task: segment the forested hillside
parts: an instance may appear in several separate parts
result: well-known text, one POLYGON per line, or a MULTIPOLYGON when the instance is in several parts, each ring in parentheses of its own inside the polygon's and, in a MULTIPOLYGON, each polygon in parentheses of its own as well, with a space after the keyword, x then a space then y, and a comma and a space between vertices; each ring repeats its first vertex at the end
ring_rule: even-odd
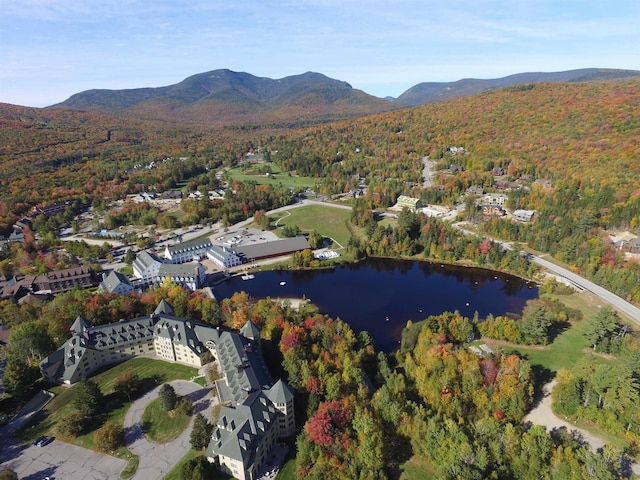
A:
POLYGON ((428 203, 455 204, 470 186, 480 186, 486 191, 497 191, 496 167, 503 169, 500 181, 520 184, 523 188, 508 191, 510 208, 537 210, 537 221, 525 224, 497 219, 485 221, 484 227, 489 234, 528 243, 531 247, 551 253, 616 292, 636 302, 640 301, 640 288, 637 281, 638 264, 626 261, 613 247, 605 234, 607 230, 624 229, 636 230, 640 221, 640 192, 637 181, 640 171, 640 80, 622 80, 576 84, 542 84, 513 87, 447 102, 315 128, 291 135, 283 135, 266 144, 276 153, 272 158, 285 167, 321 178, 326 193, 347 192, 362 182, 368 185, 366 200, 370 208, 391 206, 399 194, 411 194, 428 203), (425 155, 437 162, 438 173, 432 188, 422 188, 422 159, 425 155), (464 147, 465 154, 452 155, 449 146, 464 147))
POLYGON ((637 230, 640 219, 640 191, 637 182, 640 172, 640 80, 630 79, 603 82, 521 85, 441 103, 318 126, 286 130, 257 126, 224 128, 131 120, 93 114, 2 106, 0 137, 0 224, 4 231, 31 206, 71 198, 91 203, 97 198, 103 201, 150 188, 161 191, 186 183, 215 185, 215 168, 234 165, 246 152, 258 149, 286 172, 319 178, 320 188, 326 194, 344 193, 366 183, 365 207, 390 207, 401 193, 420 197, 425 203, 456 204, 469 186, 481 186, 486 191, 495 191, 497 186, 493 168, 503 168, 502 182, 518 182, 523 188, 509 192, 509 207, 537 210, 537 221, 527 224, 495 219, 484 222, 484 229, 492 235, 528 243, 531 247, 551 253, 616 292, 636 302, 640 301, 637 266, 615 251, 604 233, 613 229, 637 230), (422 158, 428 156, 437 163, 432 187, 422 188, 422 158), (450 146, 464 147, 464 154, 453 155, 450 146), (138 168, 156 161, 155 169, 138 168))

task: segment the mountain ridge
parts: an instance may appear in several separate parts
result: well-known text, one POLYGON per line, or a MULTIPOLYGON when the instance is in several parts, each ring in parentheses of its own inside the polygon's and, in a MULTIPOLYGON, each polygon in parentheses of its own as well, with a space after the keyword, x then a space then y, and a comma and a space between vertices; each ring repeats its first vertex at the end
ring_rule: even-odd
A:
POLYGON ((192 75, 175 84, 159 87, 148 87, 120 90, 94 89, 76 93, 64 101, 46 108, 112 114, 145 120, 178 121, 190 123, 210 123, 222 125, 247 124, 277 124, 330 121, 351 118, 474 95, 485 91, 520 85, 542 83, 596 81, 640 76, 640 71, 598 68, 585 68, 558 72, 525 72, 494 79, 465 78, 454 82, 422 82, 410 88, 396 98, 380 98, 354 88, 347 82, 330 78, 323 74, 311 71, 278 79, 255 76, 249 73, 222 69, 192 75))
POLYGON ((75 94, 63 102, 47 107, 51 109, 68 109, 100 113, 125 114, 139 118, 190 120, 206 120, 223 114, 234 123, 284 120, 288 117, 299 119, 320 119, 333 117, 337 113, 338 118, 364 115, 397 109, 397 105, 353 88, 346 82, 329 78, 320 73, 310 72, 277 79, 258 77, 248 73, 219 69, 190 76, 176 84, 162 87, 119 90, 93 89, 75 94))
POLYGON ((411 106, 433 103, 471 95, 494 89, 526 84, 541 83, 555 83, 605 80, 640 76, 640 71, 619 69, 591 68, 585 68, 556 72, 524 72, 493 79, 464 78, 453 82, 422 82, 408 89, 395 99, 396 103, 411 106))

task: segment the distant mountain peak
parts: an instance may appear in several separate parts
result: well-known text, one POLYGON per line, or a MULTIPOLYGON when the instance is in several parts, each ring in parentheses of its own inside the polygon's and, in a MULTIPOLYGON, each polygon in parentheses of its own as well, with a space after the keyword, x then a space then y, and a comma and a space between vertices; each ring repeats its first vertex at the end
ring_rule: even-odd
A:
POLYGON ((190 76, 179 83, 163 87, 120 90, 90 90, 78 93, 61 103, 48 108, 67 109, 125 115, 138 118, 191 121, 207 121, 225 115, 229 123, 281 121, 288 116, 293 120, 319 120, 347 118, 391 110, 398 107, 388 102, 354 89, 346 82, 329 78, 323 74, 311 71, 278 79, 259 77, 243 72, 235 72, 228 69, 219 69, 190 76))
POLYGON ((640 71, 596 68, 581 69, 558 72, 532 72, 520 73, 496 79, 486 79, 466 78, 451 82, 426 82, 417 84, 406 91, 397 98, 395 102, 409 106, 433 103, 476 94, 484 91, 523 84, 534 83, 544 83, 593 81, 640 76, 640 71))

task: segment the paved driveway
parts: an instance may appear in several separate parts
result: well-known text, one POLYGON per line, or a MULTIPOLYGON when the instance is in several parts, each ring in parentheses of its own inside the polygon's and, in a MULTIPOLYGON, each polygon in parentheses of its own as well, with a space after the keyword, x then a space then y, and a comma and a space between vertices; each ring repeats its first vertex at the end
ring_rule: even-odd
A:
POLYGON ((38 447, 31 445, 24 445, 12 436, 4 439, 0 456, 0 470, 7 468, 15 471, 21 480, 38 480, 48 476, 53 479, 60 480, 99 480, 118 479, 120 471, 126 466, 127 462, 108 455, 99 454, 90 450, 79 447, 56 440, 44 447, 38 447))
MULTIPOLYGON (((44 448, 22 443, 9 432, 10 424, 0 430, 0 470, 11 469, 15 471, 21 480, 39 480, 47 476, 55 480, 110 480, 119 479, 119 474, 127 464, 127 461, 55 440, 44 448)), ((124 425, 127 445, 132 452, 140 456, 139 467, 133 480, 159 480, 186 454, 191 447, 189 440, 192 422, 179 438, 169 443, 160 445, 150 442, 144 437, 141 427, 141 416, 147 404, 158 396, 159 386, 135 402, 127 412, 124 425)), ((179 395, 188 395, 194 402, 194 413, 202 412, 211 422, 212 412, 212 396, 209 390, 193 382, 176 381, 171 383, 179 395)))
MULTIPOLYGON (((133 403, 126 414, 124 423, 126 444, 130 451, 140 457, 138 469, 132 480, 157 480, 163 478, 179 460, 183 458, 190 449, 190 433, 192 428, 193 418, 188 427, 175 441, 164 444, 156 444, 147 440, 142 431, 142 414, 146 406, 153 400, 158 397, 160 386, 133 403)), ((174 388, 177 394, 181 396, 187 396, 194 401, 194 414, 201 413, 212 422, 212 397, 210 389, 202 387, 196 383, 178 380, 170 383, 174 388)))

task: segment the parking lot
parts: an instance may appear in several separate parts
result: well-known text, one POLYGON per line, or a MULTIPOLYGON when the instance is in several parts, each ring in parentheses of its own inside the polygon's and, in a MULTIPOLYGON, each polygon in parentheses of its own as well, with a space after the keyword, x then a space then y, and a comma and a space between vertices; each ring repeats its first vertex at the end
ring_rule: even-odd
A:
POLYGON ((21 480, 40 480, 48 476, 51 480, 99 480, 118 479, 120 472, 128 462, 108 455, 99 454, 90 450, 74 446, 54 439, 51 443, 40 447, 33 445, 23 445, 13 437, 3 435, 2 451, 0 455, 0 470, 7 468, 15 471, 21 480))

